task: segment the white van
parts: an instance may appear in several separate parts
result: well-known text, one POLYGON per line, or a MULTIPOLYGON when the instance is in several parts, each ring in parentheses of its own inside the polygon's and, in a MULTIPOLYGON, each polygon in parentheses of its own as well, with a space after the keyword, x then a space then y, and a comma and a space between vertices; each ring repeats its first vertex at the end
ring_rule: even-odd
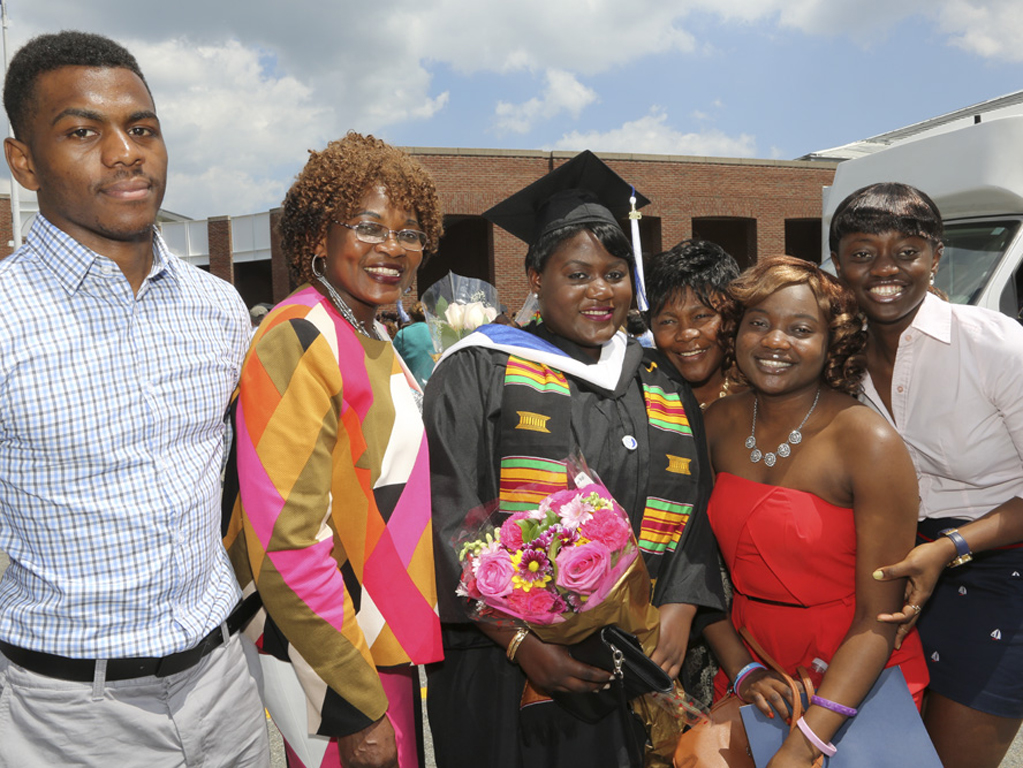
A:
POLYGON ((832 186, 824 189, 823 212, 823 264, 831 272, 828 232, 833 212, 848 194, 868 184, 884 181, 902 182, 915 186, 933 198, 942 213, 945 225, 945 248, 935 283, 955 302, 989 307, 1023 321, 1023 128, 1023 117, 1003 117, 911 141, 839 164, 832 186))

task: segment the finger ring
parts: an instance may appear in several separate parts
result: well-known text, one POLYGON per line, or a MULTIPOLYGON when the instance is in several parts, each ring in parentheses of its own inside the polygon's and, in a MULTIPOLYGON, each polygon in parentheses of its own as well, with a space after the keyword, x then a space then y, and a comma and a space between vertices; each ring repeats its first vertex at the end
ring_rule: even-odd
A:
POLYGON ((913 609, 916 614, 920 614, 921 610, 922 610, 920 605, 914 604, 910 604, 910 606, 909 607, 913 609))

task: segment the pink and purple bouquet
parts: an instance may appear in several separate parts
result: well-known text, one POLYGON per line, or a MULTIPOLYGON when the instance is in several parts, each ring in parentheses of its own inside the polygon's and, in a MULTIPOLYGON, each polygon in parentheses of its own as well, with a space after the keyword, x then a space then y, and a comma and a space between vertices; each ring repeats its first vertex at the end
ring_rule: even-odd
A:
MULTIPOLYGON (((585 461, 577 455, 566 459, 568 488, 548 494, 534 509, 494 515, 482 507, 471 512, 455 545, 463 569, 456 592, 467 601, 469 617, 482 622, 524 624, 545 642, 571 645, 580 642, 601 627, 613 624, 636 635, 648 656, 656 649, 659 633, 659 612, 651 603, 651 581, 626 512, 585 467, 585 461)), ((677 685, 674 694, 649 694, 636 700, 641 716, 655 738, 656 750, 665 760, 647 763, 668 766, 680 730, 701 716, 699 705, 677 685)), ((538 496, 541 492, 520 494, 519 499, 538 496)))
POLYGON ((571 615, 584 613, 601 604, 637 559, 638 550, 626 513, 602 485, 592 482, 582 487, 558 491, 544 498, 536 509, 514 513, 500 524, 485 526, 474 537, 462 543, 459 555, 463 568, 458 594, 468 599, 471 614, 480 619, 510 617, 535 625, 551 625, 565 622, 571 615))

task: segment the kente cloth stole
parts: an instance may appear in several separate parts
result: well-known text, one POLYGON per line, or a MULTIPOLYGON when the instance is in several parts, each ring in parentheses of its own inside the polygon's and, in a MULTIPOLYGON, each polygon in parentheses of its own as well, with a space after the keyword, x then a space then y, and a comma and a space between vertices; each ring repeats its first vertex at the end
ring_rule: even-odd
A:
MULTIPOLYGON (((570 404, 563 399, 570 397, 569 383, 563 373, 548 366, 511 355, 508 360, 502 397, 501 424, 500 510, 507 513, 535 509, 546 496, 566 487, 565 459, 573 448, 571 444, 570 404)), ((645 492, 646 498, 639 538, 640 549, 650 558, 674 552, 688 520, 697 491, 696 445, 684 407, 670 380, 658 371, 655 363, 645 363, 639 367, 647 415, 650 463, 645 492)))

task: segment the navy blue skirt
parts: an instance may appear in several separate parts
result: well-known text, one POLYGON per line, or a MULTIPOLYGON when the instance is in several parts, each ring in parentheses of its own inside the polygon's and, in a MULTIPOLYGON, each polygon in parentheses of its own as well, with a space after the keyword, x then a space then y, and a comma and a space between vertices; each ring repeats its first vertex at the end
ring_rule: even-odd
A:
MULTIPOLYGON (((931 677, 930 689, 952 700, 982 712, 1009 718, 1023 718, 1023 546, 977 553, 971 562, 943 573, 932 596, 924 608, 918 625, 931 677)), ((964 525, 967 521, 946 518, 925 520, 918 525, 918 543, 934 540, 942 529, 964 525)))

